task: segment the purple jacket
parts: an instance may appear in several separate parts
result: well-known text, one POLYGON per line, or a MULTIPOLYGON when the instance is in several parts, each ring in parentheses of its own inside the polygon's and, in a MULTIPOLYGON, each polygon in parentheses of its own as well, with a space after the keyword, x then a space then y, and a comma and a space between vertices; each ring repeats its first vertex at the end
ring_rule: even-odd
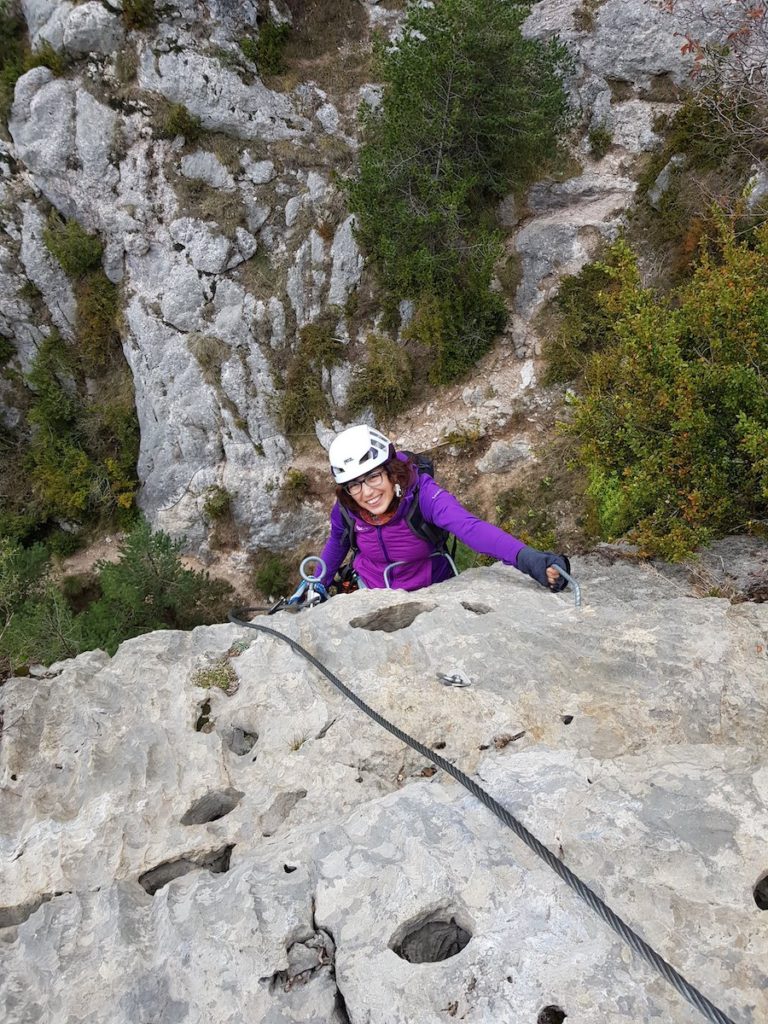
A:
MULTIPOLYGON (((429 476, 414 473, 414 479, 401 499, 394 517, 383 526, 370 525, 353 513, 357 554, 354 559, 354 568, 368 588, 385 588, 384 571, 392 562, 407 561, 406 565, 395 566, 389 573, 389 584, 394 589, 415 590, 452 577, 451 567, 445 557, 431 557, 436 549, 430 543, 416 536, 407 523, 407 513, 414 501, 418 500, 424 520, 448 531, 475 551, 516 566, 517 557, 524 543, 506 532, 474 516, 429 476)), ((349 550, 346 527, 337 501, 331 512, 331 532, 321 554, 327 568, 322 583, 329 586, 349 550)), ((398 453, 398 458, 404 460, 408 457, 398 453)))

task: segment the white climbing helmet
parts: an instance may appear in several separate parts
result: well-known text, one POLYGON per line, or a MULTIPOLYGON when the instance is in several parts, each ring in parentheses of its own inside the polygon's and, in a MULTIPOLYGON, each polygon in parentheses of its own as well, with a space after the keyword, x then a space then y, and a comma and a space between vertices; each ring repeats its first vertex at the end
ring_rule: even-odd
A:
POLYGON ((395 453, 392 444, 385 436, 375 429, 363 424, 348 428, 340 433, 331 443, 328 454, 332 472, 335 482, 340 485, 348 482, 376 467, 384 464, 395 453))

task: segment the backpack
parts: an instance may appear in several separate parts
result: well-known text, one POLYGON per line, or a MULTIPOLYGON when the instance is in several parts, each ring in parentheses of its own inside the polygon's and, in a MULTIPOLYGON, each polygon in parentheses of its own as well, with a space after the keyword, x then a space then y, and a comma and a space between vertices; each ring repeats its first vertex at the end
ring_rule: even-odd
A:
MULTIPOLYGON (((416 536, 432 545, 436 551, 444 551, 448 554, 448 544, 449 532, 425 520, 421 511, 418 495, 419 487, 417 482, 413 501, 406 517, 406 523, 416 536)), ((424 475, 434 479, 434 461, 424 454, 404 450, 403 452, 415 466, 420 478, 424 475)), ((352 558, 356 556, 358 549, 355 543, 354 521, 349 511, 339 502, 339 509, 345 524, 347 540, 349 544, 352 558)), ((451 547, 451 557, 455 558, 457 540, 454 536, 451 547)))

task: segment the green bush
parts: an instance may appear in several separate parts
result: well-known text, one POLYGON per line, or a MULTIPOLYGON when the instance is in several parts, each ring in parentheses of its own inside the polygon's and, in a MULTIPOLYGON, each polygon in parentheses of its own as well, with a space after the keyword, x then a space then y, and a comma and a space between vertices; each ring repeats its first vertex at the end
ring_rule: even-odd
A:
POLYGON ((257 557, 253 577, 255 587, 267 598, 275 598, 288 595, 295 585, 294 579, 297 575, 295 568, 287 561, 286 557, 278 553, 270 552, 264 552, 257 557))
POLYGON ((219 486, 211 486, 205 490, 205 498, 203 506, 203 513, 206 518, 211 521, 218 521, 226 519, 231 515, 232 507, 232 497, 227 490, 219 486))
POLYGON ((78 652, 78 631, 66 601, 51 582, 49 554, 43 545, 37 544, 25 548, 7 538, 0 538, 0 679, 34 662, 50 663, 78 652))
POLYGON ((66 54, 55 49, 49 41, 43 40, 36 50, 26 52, 23 70, 27 71, 35 67, 45 67, 52 71, 55 76, 60 77, 66 72, 69 66, 70 60, 66 54))
POLYGON ((408 8, 403 35, 395 48, 383 42, 377 47, 378 76, 385 84, 381 107, 364 113, 359 175, 346 183, 349 202, 358 219, 358 235, 384 287, 396 303, 407 297, 428 308, 435 362, 432 377, 439 382, 455 378, 488 347, 504 318, 503 305, 490 289, 494 263, 502 251, 493 224, 493 207, 505 193, 530 181, 557 152, 557 134, 566 114, 566 101, 558 72, 567 57, 561 45, 524 39, 520 30, 529 6, 492 0, 444 0, 436 6, 408 8))
POLYGON ((512 488, 502 493, 497 499, 496 514, 497 524, 503 529, 528 544, 541 550, 555 551, 559 548, 555 519, 547 507, 552 497, 543 493, 543 489, 540 484, 533 495, 528 488, 512 488))
POLYGON ((118 327, 118 291, 101 269, 102 246, 98 238, 87 233, 75 220, 65 221, 53 213, 44 235, 46 245, 73 281, 77 304, 77 344, 67 345, 55 331, 41 345, 26 380, 31 393, 28 422, 32 429, 27 441, 27 463, 30 498, 36 522, 47 529, 51 519, 62 518, 83 523, 110 517, 121 526, 128 525, 138 484, 136 477, 139 435, 131 374, 123 356, 118 327))
MULTIPOLYGON (((712 197, 717 196, 720 203, 735 213, 743 206, 744 185, 752 172, 753 160, 747 147, 733 137, 699 92, 684 103, 664 129, 665 146, 652 157, 639 179, 638 197, 640 201, 634 217, 633 233, 643 236, 643 245, 665 255, 664 278, 660 285, 678 283, 692 274, 701 242, 718 230, 712 214, 712 197), (663 192, 651 206, 648 197, 662 170, 669 166, 669 180, 663 192), (682 158, 681 162, 670 166, 673 157, 682 158)), ((741 230, 747 230, 766 217, 758 212, 741 225, 741 230)))
MULTIPOLYGON (((0 484, 4 496, 0 510, 0 533, 22 540, 30 536, 55 538, 58 534, 57 520, 62 519, 82 525, 106 522, 124 527, 132 522, 139 441, 139 431, 130 371, 122 361, 115 361, 93 378, 82 347, 64 343, 54 331, 41 344, 24 383, 27 387, 28 409, 26 423, 12 431, 0 431, 0 484)), ((66 533, 67 542, 77 544, 77 537, 66 533)))
POLYGON ((155 24, 157 17, 154 0, 123 0, 122 7, 122 19, 126 28, 130 30, 141 30, 150 27, 155 24))
POLYGON ((172 139, 178 136, 183 136, 186 142, 195 142, 201 135, 203 130, 201 120, 190 113, 183 104, 170 104, 162 108, 159 118, 159 122, 156 127, 158 137, 172 139))
POLYGON ((54 213, 49 219, 44 234, 44 242, 49 251, 54 255, 67 275, 77 280, 100 266, 103 248, 98 237, 90 234, 74 219, 66 221, 54 213))
POLYGON ((58 588, 50 577, 48 552, 41 544, 26 548, 7 539, 0 539, 0 674, 6 675, 34 662, 48 663, 99 647, 113 654, 121 641, 157 629, 171 628, 188 629, 207 623, 225 620, 231 588, 227 583, 212 580, 207 574, 186 569, 179 558, 183 541, 174 541, 162 532, 153 534, 147 524, 140 521, 121 544, 119 561, 97 563, 97 576, 58 588))
POLYGON ((366 338, 366 357, 364 366, 358 372, 350 389, 348 404, 349 414, 354 417, 367 408, 372 408, 378 422, 402 410, 412 390, 413 368, 410 358, 403 347, 386 336, 371 334, 366 338))
POLYGON ((184 540, 175 541, 163 532, 153 533, 148 525, 141 520, 132 530, 121 545, 119 560, 115 563, 97 562, 98 583, 102 596, 78 618, 85 649, 98 646, 113 654, 121 640, 154 630, 168 628, 189 629, 201 624, 225 620, 229 596, 232 590, 229 584, 183 567, 180 556, 184 540))
POLYGON ((328 403, 322 388, 323 369, 329 369, 341 361, 344 354, 344 345, 333 336, 334 317, 330 315, 315 323, 307 325, 300 330, 298 348, 291 358, 286 372, 280 410, 280 416, 283 427, 290 435, 312 430, 317 419, 322 417, 328 412, 328 403))
POLYGON ((588 142, 592 156, 597 160, 602 159, 609 151, 613 143, 613 138, 612 134, 605 124, 601 124, 591 129, 588 134, 588 142))
POLYGON ((601 535, 612 539, 627 532, 646 552, 678 560, 715 535, 741 530, 765 517, 768 510, 768 262, 768 224, 758 228, 749 242, 738 238, 731 223, 721 216, 718 236, 700 256, 691 279, 663 299, 642 285, 635 256, 623 241, 614 246, 609 272, 617 288, 599 297, 613 324, 608 345, 589 359, 584 378, 584 396, 578 401, 571 430, 580 439, 594 521, 601 535))
POLYGON ((80 355, 84 370, 91 378, 108 366, 110 362, 122 354, 116 324, 118 309, 118 295, 116 287, 100 269, 88 274, 77 283, 76 291, 77 307, 77 329, 80 355))
POLYGON ((279 75, 285 70, 284 50, 290 34, 290 26, 286 23, 277 23, 269 19, 260 24, 258 37, 254 40, 250 37, 246 37, 240 40, 240 47, 245 57, 256 64, 260 75, 279 75))
POLYGON ((548 384, 572 380, 582 373, 591 354, 602 349, 613 336, 613 320, 604 300, 606 295, 618 289, 612 271, 612 255, 613 251, 607 254, 606 261, 589 263, 577 274, 562 278, 558 292, 551 305, 555 321, 554 329, 549 331, 543 347, 543 356, 547 363, 544 380, 548 384))
POLYGON ((30 391, 29 425, 32 429, 26 452, 26 475, 13 486, 22 499, 27 486, 36 521, 43 524, 52 517, 78 521, 131 508, 137 484, 135 473, 139 436, 132 388, 127 367, 120 367, 100 382, 101 387, 89 395, 82 383, 82 369, 75 352, 54 332, 41 344, 26 381, 30 391))

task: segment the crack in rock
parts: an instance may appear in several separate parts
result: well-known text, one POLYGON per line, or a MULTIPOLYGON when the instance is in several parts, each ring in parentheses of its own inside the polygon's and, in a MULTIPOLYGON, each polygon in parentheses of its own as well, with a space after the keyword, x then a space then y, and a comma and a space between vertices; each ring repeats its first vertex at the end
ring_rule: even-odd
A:
POLYGON ((43 904, 63 895, 69 895, 72 891, 56 891, 51 893, 46 893, 19 905, 0 907, 0 930, 17 926, 26 922, 43 904))
POLYGON ((170 882, 177 878, 194 871, 204 869, 216 874, 229 871, 233 843, 212 852, 205 852, 199 855, 191 855, 162 863, 140 875, 138 879, 139 883, 149 895, 153 895, 170 882))

